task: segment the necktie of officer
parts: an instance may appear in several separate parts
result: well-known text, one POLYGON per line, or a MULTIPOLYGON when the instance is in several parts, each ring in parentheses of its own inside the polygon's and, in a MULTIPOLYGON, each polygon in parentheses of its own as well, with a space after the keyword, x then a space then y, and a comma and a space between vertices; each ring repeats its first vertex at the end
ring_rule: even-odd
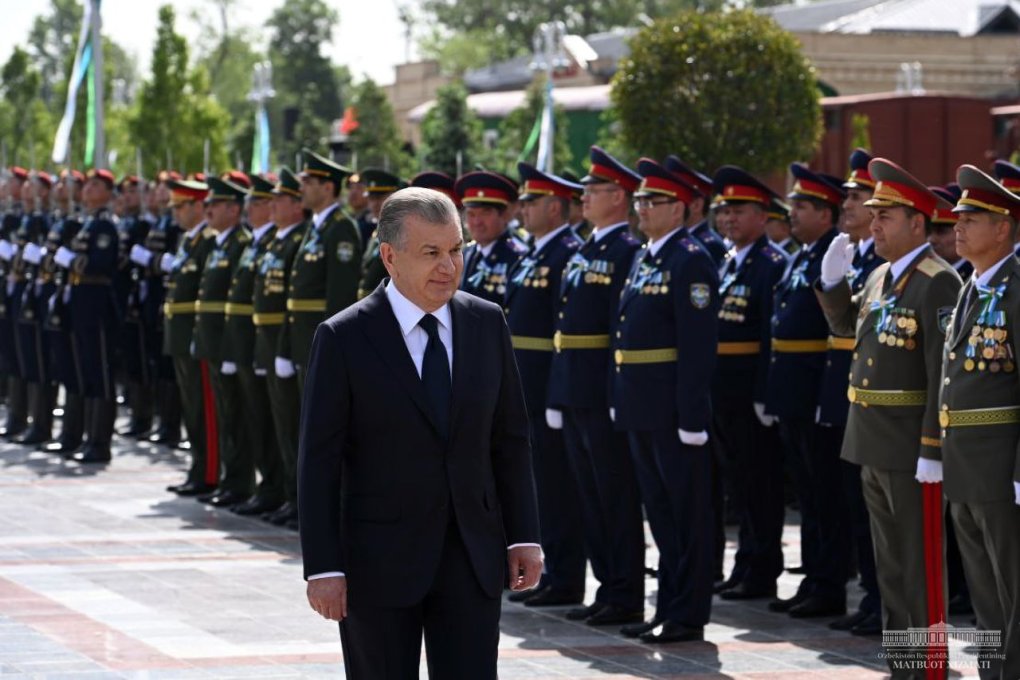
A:
POLYGON ((426 332, 428 339, 423 358, 421 376, 435 419, 435 423, 443 439, 448 439, 452 388, 449 362, 447 352, 438 334, 438 320, 433 314, 425 314, 417 324, 426 332))
POLYGON ((891 266, 887 270, 887 271, 883 280, 882 295, 883 297, 889 294, 892 290, 894 281, 891 266))

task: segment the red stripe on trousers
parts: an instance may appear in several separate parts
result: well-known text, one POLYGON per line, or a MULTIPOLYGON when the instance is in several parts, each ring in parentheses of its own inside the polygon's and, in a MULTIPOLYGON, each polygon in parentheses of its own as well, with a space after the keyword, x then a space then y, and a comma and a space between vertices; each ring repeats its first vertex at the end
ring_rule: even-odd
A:
MULTIPOLYGON (((924 545, 926 567, 928 626, 944 623, 945 602, 943 597, 942 576, 942 483, 923 483, 924 545)), ((926 673, 926 680, 944 680, 947 676, 948 651, 947 646, 940 644, 930 644, 928 648, 928 658, 932 663, 927 664, 926 673)))
POLYGON ((202 359, 200 363, 206 442, 206 458, 205 481, 207 485, 216 486, 219 480, 219 466, 218 433, 215 404, 209 373, 208 363, 202 359))

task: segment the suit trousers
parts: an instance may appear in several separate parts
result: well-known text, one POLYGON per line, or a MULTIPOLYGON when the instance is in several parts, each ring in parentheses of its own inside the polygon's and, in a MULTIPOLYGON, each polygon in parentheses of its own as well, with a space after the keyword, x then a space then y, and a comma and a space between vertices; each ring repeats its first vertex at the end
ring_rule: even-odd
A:
POLYGON ((267 376, 268 395, 280 458, 281 466, 277 468, 284 499, 296 505, 297 499, 297 471, 299 426, 301 395, 298 389, 297 377, 279 378, 271 369, 267 376))
POLYGON ((980 630, 1001 631, 1001 645, 997 648, 981 648, 978 659, 988 661, 988 668, 979 669, 981 679, 1006 679, 1020 678, 1020 508, 1012 500, 981 503, 951 503, 951 511, 964 568, 980 630))
POLYGON ((487 596, 480 587, 458 529, 451 516, 434 582, 422 601, 410 607, 393 608, 379 607, 360 600, 356 582, 349 585, 348 616, 339 626, 347 680, 417 680, 419 676, 420 653, 424 634, 429 677, 433 680, 496 680, 501 600, 487 596))
POLYGON ((279 451, 269 398, 267 377, 256 375, 252 367, 239 365, 237 375, 240 392, 242 417, 239 422, 239 430, 243 432, 238 441, 247 443, 245 450, 239 451, 239 462, 250 470, 257 470, 261 478, 256 493, 259 497, 268 501, 275 502, 283 500, 283 491, 282 462, 279 451))
POLYGON ((644 564, 645 546, 640 497, 626 434, 614 432, 607 408, 567 408, 564 412, 564 436, 567 454, 579 491, 585 544, 595 577, 600 583, 594 601, 633 611, 642 610, 644 605, 644 564))
POLYGON ((252 459, 251 427, 243 417, 243 408, 244 398, 238 373, 229 375, 222 372, 219 363, 209 363, 209 370, 215 404, 220 458, 220 476, 218 485, 221 491, 230 491, 245 495, 252 495, 254 488, 254 465, 252 459))
POLYGON ((734 569, 730 577, 734 583, 744 583, 753 589, 773 587, 783 570, 782 535, 784 520, 784 484, 782 451, 777 426, 764 427, 755 415, 752 401, 723 403, 715 409, 713 434, 717 451, 734 477, 733 492, 740 519, 740 523, 734 569))
POLYGON ((200 361, 188 356, 174 356, 174 365, 177 385, 180 391, 182 411, 185 427, 190 444, 191 460, 187 480, 195 484, 206 484, 209 477, 207 469, 206 438, 203 387, 200 361))
POLYGON ((860 466, 845 460, 840 460, 845 506, 847 510, 847 517, 855 551, 861 586, 865 593, 858 607, 859 611, 877 614, 881 609, 881 597, 878 586, 869 514, 863 496, 860 466))
POLYGON ((549 428, 546 424, 544 411, 530 413, 532 452, 532 462, 538 502, 539 522, 541 529, 541 544, 545 557, 545 569, 540 585, 584 597, 586 574, 586 559, 579 496, 576 482, 569 465, 562 431, 549 428))
POLYGON ((656 618, 700 629, 708 623, 711 607, 714 570, 715 540, 711 491, 711 450, 707 445, 698 447, 686 445, 680 441, 676 430, 629 431, 630 450, 635 462, 635 469, 647 518, 660 554, 658 569, 658 592, 656 600, 656 618))
POLYGON ((850 549, 846 536, 847 525, 843 500, 840 467, 840 452, 844 429, 840 427, 821 426, 810 420, 796 419, 783 419, 780 424, 780 432, 791 458, 790 463, 801 511, 801 550, 805 576, 798 588, 798 594, 811 595, 827 598, 845 598, 850 549))

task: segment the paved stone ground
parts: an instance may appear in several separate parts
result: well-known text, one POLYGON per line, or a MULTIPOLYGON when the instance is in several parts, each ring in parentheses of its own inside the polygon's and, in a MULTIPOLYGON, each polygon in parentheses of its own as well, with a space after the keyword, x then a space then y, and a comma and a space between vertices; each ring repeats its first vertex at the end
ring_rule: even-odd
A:
MULTIPOLYGON (((185 457, 182 452, 120 440, 110 466, 84 467, 7 443, 0 447, 0 676, 14 678, 338 678, 343 674, 337 631, 306 607, 296 534, 165 493, 164 486, 181 480, 185 457)), ((500 678, 519 678, 648 678, 847 679, 884 677, 880 642, 830 631, 823 621, 797 621, 767 611, 763 602, 739 604, 716 600, 706 642, 652 647, 563 619, 561 610, 534 611, 508 602, 502 620, 500 678)), ((786 527, 787 563, 799 563, 796 524, 786 527)), ((792 595, 799 577, 783 575, 780 594, 792 595)), ((973 658, 959 645, 950 649, 956 667, 973 658)))

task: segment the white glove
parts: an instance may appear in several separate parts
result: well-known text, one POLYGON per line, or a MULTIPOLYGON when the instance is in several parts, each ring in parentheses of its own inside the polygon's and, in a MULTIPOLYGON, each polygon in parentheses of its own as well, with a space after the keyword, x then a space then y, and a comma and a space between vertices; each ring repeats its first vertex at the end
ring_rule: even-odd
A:
POLYGON ((842 233, 834 238, 823 257, 821 265, 821 283, 827 288, 834 286, 845 278, 851 267, 853 259, 855 244, 851 242, 848 234, 842 233))
POLYGON ((172 270, 172 265, 174 260, 174 256, 169 253, 164 253, 161 257, 159 262, 160 268, 164 273, 170 273, 172 270))
POLYGON ((1020 505, 1020 482, 1014 482, 1015 504, 1020 505))
POLYGON ((61 245, 54 256, 54 261, 60 266, 66 269, 70 268, 71 264, 75 257, 75 253, 69 249, 61 245))
POLYGON ((23 256, 24 260, 32 264, 37 265, 40 263, 45 250, 33 243, 27 243, 24 249, 23 256))
POLYGON ((918 482, 925 483, 941 483, 943 480, 943 470, 941 461, 919 457, 916 470, 915 478, 918 482))
POLYGON ((610 406, 609 412, 610 418, 612 422, 615 422, 615 418, 616 414, 615 412, 615 408, 611 407, 610 406))
POLYGON ((140 245, 136 244, 132 246, 129 257, 132 262, 147 268, 153 257, 153 252, 140 245))
POLYGON ((775 422, 775 417, 765 413, 765 403, 755 402, 753 406, 755 414, 760 423, 765 427, 771 427, 775 422))
POLYGON ((549 428, 555 430, 561 430, 563 427, 563 416, 562 411, 554 409, 546 409, 545 414, 546 423, 549 428))
POLYGON ((221 365, 221 373, 225 375, 233 375, 237 373, 237 366, 234 362, 224 361, 221 365))
POLYGON ((0 241, 0 259, 7 261, 11 260, 15 252, 11 243, 5 239, 0 241))
POLYGON ((263 368, 254 368, 254 374, 259 377, 263 377, 267 376, 267 369, 263 368))
POLYGON ((278 378, 285 379, 293 377, 295 374, 295 368, 292 361, 283 357, 277 356, 274 361, 274 366, 275 372, 278 378))
POLYGON ((702 446, 708 442, 708 435, 706 431, 693 432, 689 432, 682 429, 678 429, 679 438, 682 443, 692 446, 702 446))

